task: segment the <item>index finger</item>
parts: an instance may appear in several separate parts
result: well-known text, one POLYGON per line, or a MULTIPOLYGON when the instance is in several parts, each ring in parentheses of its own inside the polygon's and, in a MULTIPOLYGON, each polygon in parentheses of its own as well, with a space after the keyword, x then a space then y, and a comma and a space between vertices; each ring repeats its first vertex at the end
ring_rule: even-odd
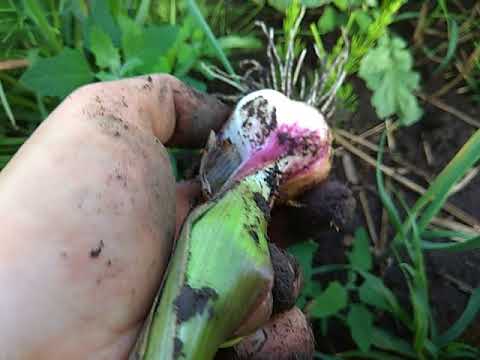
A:
POLYGON ((173 76, 165 74, 154 74, 106 82, 89 84, 78 89, 73 93, 57 108, 56 112, 61 112, 63 116, 69 115, 73 118, 84 117, 115 117, 121 119, 154 134, 164 144, 183 147, 202 147, 205 143, 211 130, 218 130, 230 114, 230 108, 214 97, 200 92, 188 86, 173 76))

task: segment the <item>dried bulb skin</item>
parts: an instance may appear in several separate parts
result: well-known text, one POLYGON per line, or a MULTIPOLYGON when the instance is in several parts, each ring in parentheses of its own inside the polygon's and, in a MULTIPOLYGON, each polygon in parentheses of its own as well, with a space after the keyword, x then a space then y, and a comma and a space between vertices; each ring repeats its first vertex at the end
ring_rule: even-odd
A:
POLYGON ((223 175, 220 169, 213 169, 207 165, 201 171, 201 177, 215 179, 216 186, 240 179, 275 162, 281 177, 279 192, 283 197, 291 198, 326 178, 331 168, 331 147, 332 137, 328 126, 323 115, 314 108, 302 102, 294 101, 277 91, 266 89, 251 93, 240 100, 223 128, 215 139, 210 141, 202 163, 207 164, 219 163, 219 153, 224 154, 230 161, 235 163, 235 170, 223 175), (221 173, 222 181, 218 180, 221 173))

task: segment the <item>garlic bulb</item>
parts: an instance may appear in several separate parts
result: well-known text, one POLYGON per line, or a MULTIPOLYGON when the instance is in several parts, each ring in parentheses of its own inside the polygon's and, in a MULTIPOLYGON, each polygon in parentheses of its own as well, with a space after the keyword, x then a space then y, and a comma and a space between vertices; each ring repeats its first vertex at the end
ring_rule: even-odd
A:
POLYGON ((202 168, 203 176, 216 189, 229 182, 238 180, 261 169, 275 164, 280 177, 279 196, 289 199, 326 178, 331 167, 331 133, 323 115, 314 108, 302 102, 292 100, 276 90, 265 89, 248 94, 239 101, 229 119, 215 140, 211 142, 204 159, 202 168))

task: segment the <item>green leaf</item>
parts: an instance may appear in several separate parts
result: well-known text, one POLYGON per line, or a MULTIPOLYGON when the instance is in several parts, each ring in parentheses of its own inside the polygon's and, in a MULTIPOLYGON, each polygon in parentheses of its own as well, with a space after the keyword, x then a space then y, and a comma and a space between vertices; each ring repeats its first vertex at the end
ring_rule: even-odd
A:
POLYGON ((347 306, 348 298, 348 292, 339 282, 335 281, 330 283, 323 293, 320 294, 313 302, 310 311, 312 316, 319 318, 327 317, 335 314, 347 306))
POLYGON ((121 77, 130 76, 134 75, 134 71, 144 63, 138 58, 134 57, 132 57, 126 62, 122 65, 119 71, 119 74, 121 77))
MULTIPOLYGON (((109 36, 112 40, 115 47, 120 45, 121 32, 112 15, 109 5, 108 1, 91 1, 91 7, 85 28, 86 34, 89 34, 91 27, 97 26, 109 36)), ((86 37, 87 42, 86 43, 87 47, 89 47, 89 36, 86 37)))
POLYGON ((340 10, 345 11, 348 9, 349 5, 349 1, 347 0, 333 0, 334 3, 340 10))
POLYGON ((143 38, 140 42, 142 35, 142 27, 129 17, 122 15, 118 17, 118 21, 121 31, 121 44, 124 56, 128 60, 132 58, 136 57, 136 55, 142 48, 143 38))
POLYGON ((135 74, 149 73, 163 71, 171 69, 172 64, 165 62, 165 56, 175 45, 179 32, 179 27, 171 25, 151 26, 144 29, 142 28, 132 20, 126 17, 121 16, 119 19, 120 28, 122 29, 122 44, 123 52, 127 61, 134 59, 138 59, 141 63, 136 63, 134 68, 129 70, 135 74))
POLYGON ((178 77, 185 76, 193 67, 197 61, 199 56, 199 52, 193 46, 186 44, 181 44, 178 49, 178 54, 176 68, 174 75, 178 77))
POLYGON ((317 24, 319 33, 321 34, 325 34, 333 30, 338 26, 338 22, 337 19, 339 15, 335 8, 331 6, 327 6, 324 10, 324 11, 317 24))
POLYGON ((406 341, 400 338, 394 336, 382 329, 374 327, 371 333, 371 342, 374 346, 384 350, 392 351, 399 354, 403 355, 409 358, 418 359, 411 345, 406 341))
POLYGON ((90 49, 94 55, 96 60, 96 64, 101 68, 109 68, 112 70, 117 70, 120 66, 120 57, 118 49, 116 49, 111 40, 109 36, 97 26, 91 27, 90 36, 90 49))
POLYGON ((373 316, 367 308, 361 305, 357 304, 353 304, 350 306, 350 310, 347 316, 347 323, 350 329, 351 333, 353 339, 357 345, 363 352, 367 352, 370 348, 372 339, 371 334, 373 330, 373 316))
POLYGON ((356 229, 355 235, 355 239, 353 243, 353 247, 352 251, 348 255, 349 261, 351 265, 355 267, 365 271, 369 271, 372 267, 372 257, 370 249, 370 244, 369 237, 364 227, 356 229))
POLYGON ((41 96, 49 96, 64 97, 76 88, 93 80, 94 76, 82 52, 77 49, 64 48, 57 56, 46 58, 39 58, 22 76, 20 81, 41 96))
POLYGON ((301 294, 297 301, 297 305, 301 308, 306 304, 308 297, 314 297, 321 293, 321 288, 319 284, 312 278, 313 272, 313 267, 312 265, 313 257, 318 248, 318 244, 310 240, 308 241, 296 244, 288 248, 289 253, 291 253, 296 259, 299 264, 301 270, 303 275, 304 281, 304 285, 301 294))
POLYGON ((178 27, 170 25, 165 25, 161 26, 149 26, 143 33, 141 43, 142 43, 142 47, 135 56, 141 59, 144 64, 139 68, 141 73, 159 72, 159 67, 162 69, 171 69, 172 65, 168 61, 165 62, 167 53, 172 49, 175 43, 178 32, 178 27))
POLYGON ((99 72, 95 74, 96 78, 100 80, 101 81, 107 81, 118 80, 119 78, 114 74, 108 72, 102 71, 99 72))
POLYGON ((355 20, 358 26, 362 32, 367 32, 369 27, 373 21, 369 14, 369 12, 364 10, 358 10, 354 12, 355 18, 355 20))
POLYGON ((311 240, 302 242, 289 247, 288 252, 292 254, 296 259, 302 271, 304 278, 308 281, 312 276, 312 263, 313 257, 319 246, 318 244, 311 240))
POLYGON ((359 75, 373 92, 372 102, 379 117, 384 118, 397 114, 400 122, 404 125, 409 125, 420 119, 422 112, 413 93, 419 86, 419 75, 412 70, 413 59, 410 53, 406 48, 405 42, 399 38, 390 38, 387 34, 379 40, 378 46, 370 49, 360 62, 359 75))
MULTIPOLYGON (((385 286, 381 280, 372 276, 372 278, 366 278, 362 285, 358 289, 359 298, 363 303, 368 304, 380 309, 390 311, 392 310, 392 306, 388 302, 384 293, 385 289, 389 291, 385 286)), ((388 295, 392 295, 389 292, 388 295)))

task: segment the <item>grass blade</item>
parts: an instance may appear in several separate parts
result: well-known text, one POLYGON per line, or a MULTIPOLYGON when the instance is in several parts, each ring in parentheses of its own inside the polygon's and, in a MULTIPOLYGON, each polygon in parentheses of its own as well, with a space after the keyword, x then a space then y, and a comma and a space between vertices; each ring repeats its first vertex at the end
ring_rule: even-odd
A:
POLYGON ((435 71, 437 73, 443 70, 450 62, 453 58, 455 54, 457 48, 459 33, 459 28, 457 22, 453 19, 449 18, 447 19, 448 33, 448 45, 446 54, 442 60, 442 61, 435 71))
POLYGON ((423 196, 418 199, 412 210, 413 215, 417 215, 421 209, 425 208, 418 222, 418 227, 419 233, 422 233, 436 214, 441 210, 450 193, 452 186, 462 178, 475 164, 480 158, 480 130, 477 130, 463 146, 455 156, 433 182, 423 196))
POLYGON ((151 0, 142 0, 138 8, 138 9, 135 20, 137 24, 142 25, 144 24, 145 20, 148 15, 148 13, 150 6, 151 0))
POLYGON ((470 324, 475 318, 477 314, 480 309, 480 288, 477 288, 473 293, 470 298, 464 311, 458 320, 443 334, 438 337, 435 342, 440 348, 452 342, 458 338, 470 324))
POLYGON ((11 124, 14 129, 17 129, 17 125, 11 109, 5 94, 2 83, 0 80, 0 100, 7 116, 10 121, 11 124))
POLYGON ((404 233, 401 218, 394 204, 392 199, 385 189, 384 183, 383 174, 381 170, 383 159, 384 150, 387 132, 385 130, 381 137, 380 141, 378 154, 377 156, 376 173, 377 189, 378 187, 379 196, 386 210, 391 221, 398 233, 404 237, 404 233))
POLYGON ((459 242, 442 242, 444 243, 426 241, 422 241, 422 248, 426 250, 439 250, 453 252, 459 252, 478 249, 480 248, 480 236, 459 242))
POLYGON ((23 0, 24 7, 27 14, 39 28, 40 32, 45 38, 49 46, 53 53, 61 52, 62 45, 58 38, 56 33, 54 29, 50 24, 47 18, 45 11, 42 7, 41 2, 34 0, 23 0))
POLYGON ((402 339, 396 337, 392 335, 384 330, 380 328, 375 328, 372 334, 372 341, 373 345, 383 350, 392 351, 398 354, 402 355, 406 357, 415 359, 416 355, 413 349, 409 343, 402 339))
POLYGON ((213 48, 217 56, 222 63, 225 68, 230 75, 235 75, 233 68, 230 63, 220 45, 218 41, 206 21, 197 5, 195 0, 187 0, 187 4, 190 10, 193 17, 194 17, 205 34, 209 42, 213 48))
POLYGON ((437 73, 441 71, 448 65, 455 54, 458 42, 459 32, 459 28, 457 22, 453 19, 450 16, 445 0, 439 0, 438 2, 442 10, 444 16, 447 23, 448 39, 448 43, 447 52, 445 56, 440 64, 434 72, 437 73))

